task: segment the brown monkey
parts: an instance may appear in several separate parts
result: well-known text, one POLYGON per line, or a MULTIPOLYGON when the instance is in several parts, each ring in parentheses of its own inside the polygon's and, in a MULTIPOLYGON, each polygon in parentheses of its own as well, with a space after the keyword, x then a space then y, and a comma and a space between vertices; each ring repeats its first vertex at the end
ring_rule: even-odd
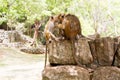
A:
POLYGON ((44 32, 44 36, 46 40, 46 48, 45 61, 45 66, 46 68, 47 56, 47 46, 50 42, 51 43, 52 40, 58 41, 59 39, 55 37, 55 35, 53 33, 55 28, 54 21, 55 23, 55 18, 57 17, 52 16, 52 18, 51 16, 45 26, 44 32))
POLYGON ((64 35, 65 39, 70 40, 72 44, 72 51, 73 57, 75 61, 78 65, 82 66, 78 61, 75 55, 76 52, 75 47, 75 39, 76 41, 78 36, 82 36, 81 29, 81 25, 79 19, 74 15, 70 14, 64 15, 65 14, 61 14, 57 16, 55 23, 55 25, 59 28, 63 30, 62 34, 64 34, 63 37, 64 35))
POLYGON ((41 25, 40 21, 36 19, 33 26, 34 30, 33 42, 32 42, 31 46, 35 45, 38 46, 38 44, 37 40, 39 32, 39 27, 40 29, 41 25))
POLYGON ((44 31, 44 36, 47 42, 47 43, 51 42, 52 39, 56 41, 58 41, 58 38, 54 36, 56 35, 53 34, 55 28, 54 21, 55 23, 55 18, 57 18, 53 16, 51 17, 50 17, 48 22, 46 23, 44 31))

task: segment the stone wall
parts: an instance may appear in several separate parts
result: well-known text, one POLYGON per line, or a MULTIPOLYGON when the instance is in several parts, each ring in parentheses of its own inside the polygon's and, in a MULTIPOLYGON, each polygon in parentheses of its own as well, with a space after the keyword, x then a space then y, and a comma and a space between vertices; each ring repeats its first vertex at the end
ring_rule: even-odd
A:
POLYGON ((32 38, 29 37, 24 35, 21 33, 15 30, 11 31, 0 30, 0 46, 7 47, 13 47, 18 48, 19 47, 23 47, 25 44, 26 43, 32 42, 32 38))
POLYGON ((33 39, 29 37, 24 35, 18 31, 15 30, 11 31, 0 30, 0 43, 5 43, 18 42, 23 42, 21 41, 26 42, 31 42, 32 40, 33 39))
POLYGON ((67 40, 58 42, 52 42, 52 43, 48 45, 48 48, 49 60, 48 60, 50 65, 46 67, 43 71, 42 77, 43 76, 42 80, 120 80, 120 67, 119 69, 120 63, 120 48, 119 37, 117 38, 105 37, 103 38, 98 38, 93 40, 89 40, 85 38, 82 38, 75 42, 75 52, 73 56, 72 51, 72 47, 73 47, 71 42, 67 40), (76 59, 76 60, 72 57, 74 56, 76 59), (77 59, 77 63, 76 61, 77 59), (82 65, 79 65, 80 64, 82 65))
POLYGON ((21 51, 26 53, 35 54, 42 54, 46 51, 43 50, 45 50, 44 46, 40 44, 38 47, 33 47, 29 45, 32 43, 33 39, 30 37, 26 35, 25 35, 22 33, 18 31, 14 30, 10 31, 0 30, 0 47, 8 47, 19 48, 20 50, 21 51))

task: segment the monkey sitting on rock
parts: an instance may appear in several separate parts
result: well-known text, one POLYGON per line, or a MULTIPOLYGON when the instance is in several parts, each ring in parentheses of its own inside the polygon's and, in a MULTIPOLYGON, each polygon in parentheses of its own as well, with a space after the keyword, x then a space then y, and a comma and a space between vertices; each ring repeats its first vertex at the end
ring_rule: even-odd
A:
POLYGON ((61 33, 64 38, 65 39, 70 41, 71 42, 72 52, 73 58, 78 65, 81 66, 82 66, 77 59, 76 55, 75 52, 76 54, 75 44, 75 40, 76 40, 81 37, 83 36, 81 30, 81 25, 79 20, 75 15, 69 14, 59 14, 59 15, 55 17, 58 17, 54 19, 56 19, 54 23, 58 28, 62 30, 61 33))

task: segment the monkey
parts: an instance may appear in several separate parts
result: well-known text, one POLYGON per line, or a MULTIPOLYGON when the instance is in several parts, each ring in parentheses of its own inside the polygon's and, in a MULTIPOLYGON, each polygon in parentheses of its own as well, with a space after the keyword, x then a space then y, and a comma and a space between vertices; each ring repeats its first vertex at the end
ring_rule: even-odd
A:
POLYGON ((34 28, 34 32, 33 41, 31 45, 31 46, 36 45, 38 45, 37 40, 39 32, 39 27, 40 29, 41 25, 40 21, 36 19, 34 22, 34 25, 33 23, 32 28, 34 28))
POLYGON ((47 53, 48 49, 47 51, 47 45, 52 42, 52 40, 58 41, 60 40, 56 37, 55 36, 53 33, 55 28, 54 21, 55 23, 55 17, 53 16, 51 16, 45 26, 44 33, 43 33, 46 40, 46 48, 45 59, 45 63, 44 67, 46 67, 47 59, 47 53))
POLYGON ((52 39, 56 41, 58 41, 58 38, 54 36, 56 35, 53 34, 53 32, 55 28, 54 22, 55 20, 54 16, 51 16, 45 26, 44 32, 44 36, 47 42, 47 43, 51 43, 52 39))
POLYGON ((77 59, 75 55, 76 52, 75 47, 75 40, 76 40, 80 37, 82 36, 81 27, 81 25, 79 20, 75 15, 69 14, 64 15, 66 14, 59 14, 56 19, 56 20, 54 24, 60 29, 62 29, 62 34, 65 34, 62 36, 66 39, 71 41, 72 53, 74 61, 78 64, 76 65, 82 66, 77 59))

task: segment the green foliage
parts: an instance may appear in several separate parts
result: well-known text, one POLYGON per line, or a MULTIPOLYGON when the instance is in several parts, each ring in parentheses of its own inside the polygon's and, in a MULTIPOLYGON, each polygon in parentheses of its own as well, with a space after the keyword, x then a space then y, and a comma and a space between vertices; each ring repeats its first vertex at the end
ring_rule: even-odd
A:
MULTIPOLYGON (((120 25, 119 21, 120 21, 120 1, 118 0, 0 0, 0 24, 2 24, 4 22, 9 22, 13 24, 15 24, 18 22, 23 23, 23 22, 27 24, 32 24, 36 18, 40 20, 42 21, 40 22, 45 23, 42 25, 45 25, 46 21, 47 21, 49 16, 56 14, 63 13, 68 13, 75 14, 80 20, 82 28, 82 31, 84 35, 88 35, 96 33, 100 33, 103 36, 107 36, 111 35, 116 36, 120 34, 120 33, 118 30, 120 29, 119 25, 120 25)), ((27 26, 30 27, 30 25, 27 26)), ((27 29, 29 29, 28 27, 27 29)))

